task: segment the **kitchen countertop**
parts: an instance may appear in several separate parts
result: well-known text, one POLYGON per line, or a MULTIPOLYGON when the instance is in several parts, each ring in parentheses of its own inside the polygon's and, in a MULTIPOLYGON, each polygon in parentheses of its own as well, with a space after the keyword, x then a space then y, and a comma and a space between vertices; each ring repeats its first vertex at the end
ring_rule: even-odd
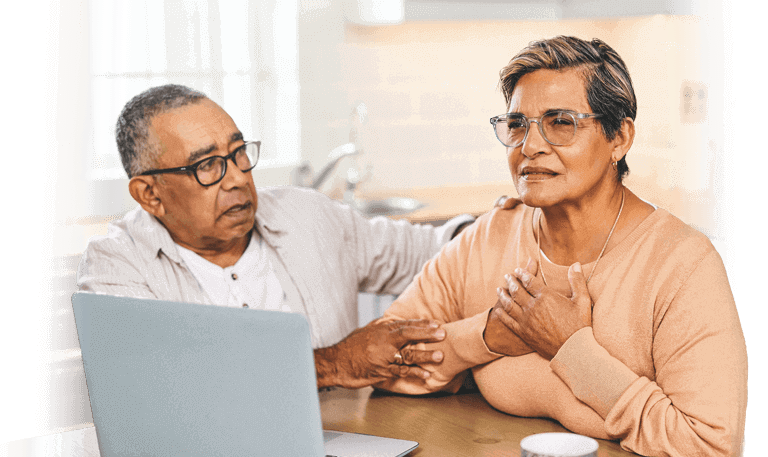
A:
POLYGON ((517 193, 511 180, 504 182, 495 182, 479 184, 465 184, 461 185, 393 190, 385 190, 361 193, 356 197, 370 200, 394 197, 407 197, 416 199, 425 204, 423 208, 405 215, 389 216, 393 219, 404 219, 414 223, 423 223, 446 220, 457 215, 466 213, 476 217, 489 211, 493 208, 494 202, 502 195, 516 197, 517 193))

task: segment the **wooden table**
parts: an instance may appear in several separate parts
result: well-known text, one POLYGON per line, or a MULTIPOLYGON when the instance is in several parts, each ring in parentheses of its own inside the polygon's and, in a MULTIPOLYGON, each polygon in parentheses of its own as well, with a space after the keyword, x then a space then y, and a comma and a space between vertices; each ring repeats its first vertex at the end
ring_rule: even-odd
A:
MULTIPOLYGON (((337 388, 320 393, 322 418, 324 429, 377 435, 416 441, 421 445, 407 457, 445 457, 520 456, 520 439, 532 434, 550 432, 568 432, 560 424, 552 420, 524 418, 504 414, 492 408, 479 393, 472 393, 431 397, 412 397, 376 392, 371 388, 349 390, 337 388)), ((621 456, 631 456, 636 454, 623 450, 617 442, 599 440, 598 457, 621 456)))
MULTIPOLYGON (((320 404, 324 429, 377 435, 416 441, 421 444, 407 457, 496 457, 520 455, 519 442, 526 436, 537 433, 567 431, 555 421, 515 417, 496 411, 477 393, 424 397, 412 397, 376 392, 371 388, 352 390, 337 388, 320 392, 320 404)), ((89 427, 9 443, 5 450, 0 445, 0 455, 11 457, 99 457, 95 428, 89 427)), ((621 449, 617 442, 599 440, 599 457, 636 455, 621 449)))

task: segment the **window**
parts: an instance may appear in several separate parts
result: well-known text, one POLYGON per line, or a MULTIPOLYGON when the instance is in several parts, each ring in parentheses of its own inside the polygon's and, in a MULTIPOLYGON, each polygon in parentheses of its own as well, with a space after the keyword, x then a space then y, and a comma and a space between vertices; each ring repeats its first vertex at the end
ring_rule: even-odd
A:
POLYGON ((167 83, 183 84, 206 93, 231 115, 247 139, 261 140, 263 145, 259 168, 297 165, 300 158, 299 92, 297 54, 297 1, 197 0, 116 0, 109 2, 90 2, 92 99, 91 114, 93 148, 90 155, 89 173, 92 180, 116 179, 125 177, 114 140, 114 125, 121 109, 130 98, 150 87, 167 83))

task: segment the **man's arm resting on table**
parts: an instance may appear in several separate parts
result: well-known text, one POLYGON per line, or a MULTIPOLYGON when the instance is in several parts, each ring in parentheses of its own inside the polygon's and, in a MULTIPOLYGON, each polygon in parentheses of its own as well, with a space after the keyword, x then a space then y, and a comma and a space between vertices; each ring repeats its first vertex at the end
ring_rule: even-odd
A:
MULTIPOLYGON (((491 312, 487 309, 473 316, 440 325, 447 332, 444 341, 428 344, 422 343, 414 345, 417 349, 439 351, 443 352, 443 360, 440 364, 430 363, 421 363, 420 367, 430 372, 430 376, 419 379, 418 377, 401 378, 393 377, 376 384, 375 387, 390 391, 412 395, 418 395, 441 391, 456 392, 461 385, 467 370, 490 362, 506 355, 515 356, 533 352, 508 329, 500 328, 488 323, 491 312), (498 345, 486 343, 486 337, 491 333, 498 345)), ((403 319, 402 309, 395 309, 393 318, 403 319)), ((403 304, 396 301, 392 308, 403 304)))
POLYGON ((316 373, 318 388, 335 386, 349 388, 358 388, 365 387, 390 378, 411 377, 428 378, 431 374, 417 365, 421 363, 440 363, 444 357, 441 351, 427 351, 405 346, 420 342, 437 342, 445 338, 445 330, 440 329, 438 322, 427 320, 402 320, 385 322, 375 321, 362 328, 356 330, 336 345, 314 350, 316 373), (402 364, 397 364, 394 355, 399 352, 402 356, 402 364))

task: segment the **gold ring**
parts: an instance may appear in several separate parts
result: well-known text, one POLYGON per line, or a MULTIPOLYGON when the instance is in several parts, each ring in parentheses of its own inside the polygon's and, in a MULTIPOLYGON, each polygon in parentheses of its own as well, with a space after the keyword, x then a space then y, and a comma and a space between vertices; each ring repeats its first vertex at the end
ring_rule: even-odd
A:
POLYGON ((395 353, 394 357, 395 359, 394 363, 398 365, 403 365, 404 363, 404 359, 402 355, 399 350, 395 353))

